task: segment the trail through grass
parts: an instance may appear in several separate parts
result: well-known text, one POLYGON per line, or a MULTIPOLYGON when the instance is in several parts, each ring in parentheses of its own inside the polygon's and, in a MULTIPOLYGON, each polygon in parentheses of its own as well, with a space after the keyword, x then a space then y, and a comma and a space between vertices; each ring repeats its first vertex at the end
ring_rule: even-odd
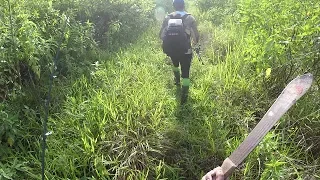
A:
MULTIPOLYGON (((9 0, 4 5, 3 37, 1 42, 3 78, 4 87, 0 93, 0 119, 3 123, 0 127, 0 179, 41 179, 41 137, 43 118, 43 106, 47 93, 47 77, 52 57, 61 28, 58 24, 69 21, 54 81, 48 128, 49 132, 46 159, 46 179, 112 179, 116 180, 165 179, 199 179, 206 172, 219 165, 243 140, 259 121, 287 83, 296 75, 308 71, 314 74, 315 82, 307 94, 290 109, 232 175, 231 179, 320 179, 320 133, 319 117, 320 105, 318 69, 319 65, 319 9, 315 0, 306 2, 289 0, 282 2, 266 0, 254 3, 250 0, 232 1, 220 1, 206 0, 188 1, 187 8, 197 19, 201 35, 203 65, 195 55, 191 67, 191 84, 188 102, 184 107, 180 105, 180 89, 174 85, 172 69, 161 49, 158 33, 161 24, 157 24, 143 32, 139 31, 152 24, 151 16, 154 2, 118 1, 94 1, 97 3, 64 3, 59 1, 36 3, 12 1, 13 12, 6 11, 9 0), (36 72, 41 69, 41 79, 34 81, 29 69, 36 72), (19 54, 12 58, 15 41, 19 47, 19 54), (19 75, 21 63, 29 66, 19 75), (135 40, 133 44, 121 45, 135 40), (91 12, 84 16, 83 11, 91 12), (100 48, 95 46, 100 43, 100 48)), ((171 6, 171 1, 156 2, 156 6, 171 6)))
MULTIPOLYGON (((257 87, 258 81, 244 70, 246 68, 236 54, 229 54, 223 59, 212 59, 210 48, 204 52, 204 66, 194 57, 191 68, 191 85, 188 103, 184 106, 180 105, 179 89, 173 84, 173 74, 170 66, 165 61, 165 56, 161 51, 156 29, 151 29, 134 45, 111 56, 101 57, 100 61, 93 64, 91 76, 78 79, 71 88, 68 88, 66 100, 63 105, 62 112, 52 115, 48 125, 54 133, 48 138, 47 173, 48 179, 75 179, 81 177, 100 179, 199 179, 203 173, 221 164, 224 158, 234 150, 253 127, 266 110, 261 108, 270 104, 262 90, 257 87)), ((274 177, 281 175, 285 177, 300 177, 299 168, 289 175, 284 172, 292 167, 296 168, 299 163, 289 160, 295 165, 285 169, 287 159, 291 157, 294 152, 296 157, 304 153, 293 148, 297 145, 287 143, 287 137, 283 137, 275 131, 271 131, 260 146, 248 157, 247 164, 233 176, 237 179, 242 178, 244 174, 248 179, 274 177)))
POLYGON ((223 155, 221 151, 226 132, 217 130, 222 128, 223 122, 219 121, 214 118, 215 95, 210 95, 211 85, 215 80, 214 66, 202 65, 194 58, 192 66, 191 78, 193 83, 188 104, 184 106, 180 106, 179 90, 173 84, 171 66, 165 63, 165 56, 160 49, 155 30, 151 30, 134 46, 124 50, 93 65, 90 79, 84 77, 78 80, 69 91, 64 107, 63 113, 51 117, 50 126, 54 133, 48 140, 48 173, 53 177, 62 177, 75 178, 87 173, 97 177, 104 177, 115 173, 116 179, 127 177, 137 178, 138 174, 161 173, 157 177, 168 176, 167 168, 163 168, 160 173, 156 169, 164 159, 166 165, 173 173, 169 177, 199 177, 199 170, 206 164, 214 165, 220 162, 215 154, 219 153, 223 155), (210 153, 214 161, 203 162, 210 153), (136 172, 137 168, 144 172, 136 172), (68 174, 60 174, 60 172, 68 172, 68 174))

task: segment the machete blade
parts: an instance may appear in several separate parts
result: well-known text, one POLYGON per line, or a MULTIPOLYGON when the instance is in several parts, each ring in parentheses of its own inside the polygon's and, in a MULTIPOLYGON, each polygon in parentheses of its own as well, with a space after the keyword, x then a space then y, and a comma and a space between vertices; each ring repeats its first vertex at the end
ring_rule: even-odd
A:
POLYGON ((299 76, 291 81, 285 88, 270 108, 260 121, 250 133, 247 137, 231 155, 223 161, 222 168, 226 178, 231 175, 234 170, 249 154, 259 143, 263 138, 276 123, 280 119, 282 115, 286 113, 289 108, 300 98, 304 95, 311 86, 313 79, 313 75, 309 73, 304 75, 299 76))

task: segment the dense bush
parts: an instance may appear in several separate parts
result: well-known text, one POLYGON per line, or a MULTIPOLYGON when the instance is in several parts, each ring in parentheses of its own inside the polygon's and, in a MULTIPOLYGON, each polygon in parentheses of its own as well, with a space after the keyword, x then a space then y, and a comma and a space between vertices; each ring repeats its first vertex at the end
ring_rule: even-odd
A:
POLYGON ((247 45, 244 51, 245 61, 249 61, 256 65, 254 67, 259 73, 262 70, 270 67, 274 71, 273 76, 274 81, 285 83, 290 79, 298 74, 306 72, 310 72, 314 74, 318 81, 319 61, 319 43, 320 20, 318 17, 320 13, 319 5, 316 1, 298 2, 289 0, 284 2, 272 1, 261 1, 257 2, 253 1, 243 1, 239 7, 240 16, 241 16, 240 22, 245 28, 247 37, 244 40, 247 45))
POLYGON ((205 0, 187 1, 187 10, 197 18, 201 32, 204 65, 193 60, 191 71, 192 84, 190 88, 189 101, 186 106, 178 106, 179 88, 175 89, 171 79, 172 73, 171 68, 163 63, 164 56, 159 45, 158 28, 148 28, 148 33, 143 32, 152 22, 153 8, 162 7, 168 12, 172 11, 172 0, 143 1, 125 0, 116 1, 90 0, 28 0, 5 0, 0 6, 0 179, 39 179, 41 172, 40 156, 43 115, 43 106, 46 96, 49 73, 55 71, 53 94, 50 108, 48 146, 46 157, 46 179, 199 179, 203 173, 218 165, 237 147, 267 110, 286 83, 297 75, 307 71, 313 73, 316 81, 309 92, 284 116, 233 175, 232 179, 304 179, 319 178, 319 108, 319 5, 315 0, 306 2, 289 0, 279 2, 264 0, 258 2, 249 0, 211 1, 205 0), (61 51, 55 68, 52 63, 59 46, 61 51))
POLYGON ((1 71, 1 85, 0 96, 3 101, 10 91, 20 88, 24 81, 29 80, 36 80, 40 78, 41 72, 46 71, 52 66, 52 59, 54 56, 61 40, 61 45, 60 66, 59 71, 66 71, 62 69, 73 67, 72 64, 76 65, 85 63, 85 55, 90 51, 94 51, 98 44, 102 49, 112 50, 116 49, 122 45, 127 45, 138 37, 150 22, 153 6, 152 2, 120 1, 96 1, 93 3, 90 1, 32 1, 8 0, 0 5, 1 16, 0 27, 1 34, 0 49, 1 62, 0 67, 1 71))
MULTIPOLYGON (((46 96, 49 74, 55 71, 55 83, 61 84, 60 92, 53 91, 55 97, 51 107, 53 112, 58 109, 58 104, 63 97, 63 87, 78 77, 89 74, 89 68, 92 63, 98 60, 100 51, 106 51, 110 52, 129 45, 136 40, 149 25, 152 20, 152 11, 155 4, 151 1, 135 1, 131 0, 115 1, 99 1, 41 0, 3 0, 0 4, 0 100, 1 104, 0 111, 0 143, 1 155, 0 164, 2 171, 0 171, 0 179, 4 178, 23 179, 28 174, 26 162, 22 158, 18 158, 19 154, 28 152, 37 157, 38 151, 37 146, 41 132, 41 122, 43 118, 43 106, 46 96), (60 52, 55 67, 53 61, 60 47, 60 52)), ((28 167, 33 166, 38 160, 28 165, 28 167)))
POLYGON ((229 1, 221 0, 198 0, 194 1, 196 2, 195 4, 203 14, 202 16, 204 17, 203 20, 208 20, 215 24, 216 25, 223 25, 229 17, 231 17, 235 16, 237 8, 236 7, 236 0, 227 0, 229 1))
POLYGON ((319 171, 318 163, 320 158, 318 145, 320 144, 318 138, 320 125, 316 122, 319 117, 319 56, 320 14, 318 1, 270 1, 266 0, 258 1, 245 0, 235 1, 214 1, 198 0, 198 5, 204 12, 198 12, 202 21, 209 20, 217 25, 215 19, 221 16, 222 12, 227 12, 226 5, 230 2, 236 10, 233 15, 229 13, 223 15, 223 25, 207 29, 208 25, 201 28, 213 38, 212 42, 206 45, 207 50, 206 54, 210 61, 218 65, 219 69, 224 65, 230 69, 224 73, 219 73, 221 84, 225 86, 224 93, 231 92, 231 96, 225 99, 232 99, 232 105, 236 106, 243 103, 240 107, 246 106, 246 112, 252 113, 250 123, 243 125, 241 120, 234 120, 237 125, 231 125, 234 132, 229 134, 231 148, 230 152, 236 148, 234 144, 239 143, 239 136, 243 137, 249 131, 248 126, 253 127, 262 116, 282 90, 287 83, 298 75, 309 72, 314 75, 315 82, 305 98, 298 102, 297 106, 289 111, 288 115, 282 119, 273 132, 268 135, 262 144, 249 156, 239 172, 234 174, 234 178, 259 179, 293 179, 318 177, 319 171), (241 87, 243 83, 248 85, 241 87))

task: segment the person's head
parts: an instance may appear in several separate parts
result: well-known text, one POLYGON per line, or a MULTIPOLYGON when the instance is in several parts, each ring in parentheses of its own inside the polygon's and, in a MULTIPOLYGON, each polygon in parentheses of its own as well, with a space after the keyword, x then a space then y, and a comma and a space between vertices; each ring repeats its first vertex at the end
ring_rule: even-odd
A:
POLYGON ((183 11, 185 7, 185 5, 184 0, 173 0, 173 6, 176 11, 183 11))

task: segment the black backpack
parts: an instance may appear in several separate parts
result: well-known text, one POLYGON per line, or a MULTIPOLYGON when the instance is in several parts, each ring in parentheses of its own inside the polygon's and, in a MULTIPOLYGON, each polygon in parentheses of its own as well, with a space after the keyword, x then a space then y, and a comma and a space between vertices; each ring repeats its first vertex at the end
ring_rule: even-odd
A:
POLYGON ((181 17, 181 15, 179 14, 171 14, 170 13, 167 27, 166 27, 162 45, 163 52, 167 54, 168 56, 172 56, 176 55, 185 54, 191 46, 190 37, 186 32, 184 22, 185 20, 189 14, 187 14, 181 17), (169 24, 170 19, 182 19, 182 23, 181 24, 177 24, 173 23, 174 24, 169 24))

